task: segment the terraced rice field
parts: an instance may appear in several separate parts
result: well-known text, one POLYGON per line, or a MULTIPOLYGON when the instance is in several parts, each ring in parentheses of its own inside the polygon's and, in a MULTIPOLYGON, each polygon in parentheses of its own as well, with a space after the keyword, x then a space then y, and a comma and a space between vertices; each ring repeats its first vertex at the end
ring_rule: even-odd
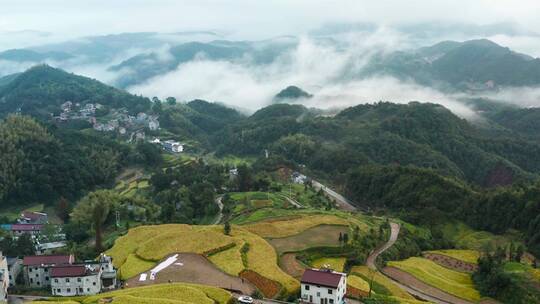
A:
POLYGON ((339 240, 339 233, 349 233, 349 226, 325 225, 320 225, 308 229, 298 234, 292 236, 280 238, 272 238, 268 239, 269 243, 276 249, 278 253, 301 251, 310 248, 323 246, 336 247, 340 245, 339 240))
POLYGON ((388 266, 397 268, 410 274, 419 280, 427 284, 437 288, 450 294, 473 302, 480 300, 480 294, 475 288, 470 274, 456 271, 448 269, 424 258, 413 257, 403 261, 393 261, 388 263, 388 266))
POLYGON ((346 258, 321 258, 317 259, 312 262, 312 266, 315 268, 322 268, 328 266, 332 269, 336 271, 342 272, 344 269, 346 258))
POLYGON ((427 253, 432 253, 446 256, 459 260, 463 261, 468 263, 477 264, 477 261, 480 256, 479 252, 475 250, 464 250, 452 249, 450 250, 443 250, 427 251, 427 253))
POLYGON ((36 301, 32 303, 41 304, 51 303, 70 304, 88 304, 101 303, 104 299, 112 300, 112 303, 159 304, 225 304, 229 302, 232 297, 230 293, 222 289, 213 287, 193 284, 179 283, 172 283, 170 284, 163 284, 134 288, 124 289, 86 297, 78 297, 57 302, 43 301, 36 301))
POLYGON ((283 238, 295 235, 319 225, 335 225, 348 226, 350 222, 343 218, 331 215, 307 215, 291 219, 290 218, 281 220, 277 219, 270 221, 262 221, 244 226, 246 230, 265 238, 283 238))
POLYGON ((277 264, 278 258, 276 253, 272 246, 262 238, 238 226, 233 226, 230 236, 223 235, 223 226, 193 226, 178 224, 167 224, 169 225, 142 226, 131 229, 126 235, 119 238, 114 245, 107 253, 113 257, 115 266, 119 268, 123 279, 127 279, 135 274, 146 271, 160 260, 174 253, 195 253, 205 255, 212 252, 210 260, 219 268, 225 272, 236 276, 244 269, 251 270, 268 279, 278 282, 291 294, 299 288, 299 282, 281 270, 277 264), (247 269, 243 263, 242 256, 238 251, 243 243, 249 243, 249 249, 246 254, 247 269), (237 244, 232 248, 228 248, 233 244, 237 244), (225 250, 220 252, 221 247, 225 250))
POLYGON ((374 284, 373 288, 377 293, 382 294, 394 296, 402 299, 406 299, 413 300, 414 298, 410 294, 406 292, 395 284, 389 279, 378 271, 374 271, 370 270, 367 266, 356 266, 351 269, 350 273, 358 276, 362 278, 366 281, 370 281, 372 277, 374 284))

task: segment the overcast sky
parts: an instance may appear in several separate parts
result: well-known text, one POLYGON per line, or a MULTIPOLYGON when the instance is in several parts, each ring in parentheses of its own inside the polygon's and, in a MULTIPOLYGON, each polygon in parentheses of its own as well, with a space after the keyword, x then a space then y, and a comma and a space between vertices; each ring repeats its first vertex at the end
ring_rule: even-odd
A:
POLYGON ((540 18, 536 15, 540 9, 540 1, 532 0, 379 0, 201 0, 174 1, 170 0, 86 0, 82 1, 66 0, 1 0, 0 13, 0 32, 8 32, 30 30, 50 32, 65 37, 139 31, 157 31, 166 32, 192 30, 219 30, 238 38, 258 39, 287 34, 301 34, 328 22, 373 22, 384 25, 400 23, 442 21, 463 22, 481 24, 500 22, 509 22, 518 24, 524 28, 533 31, 540 28, 540 18))

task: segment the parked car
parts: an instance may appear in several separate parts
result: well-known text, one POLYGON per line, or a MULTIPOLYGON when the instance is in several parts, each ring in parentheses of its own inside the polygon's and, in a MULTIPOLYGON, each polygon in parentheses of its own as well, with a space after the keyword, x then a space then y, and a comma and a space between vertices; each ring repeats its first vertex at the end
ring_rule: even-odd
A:
POLYGON ((249 296, 240 296, 238 299, 239 303, 246 304, 253 304, 254 302, 253 298, 249 296))

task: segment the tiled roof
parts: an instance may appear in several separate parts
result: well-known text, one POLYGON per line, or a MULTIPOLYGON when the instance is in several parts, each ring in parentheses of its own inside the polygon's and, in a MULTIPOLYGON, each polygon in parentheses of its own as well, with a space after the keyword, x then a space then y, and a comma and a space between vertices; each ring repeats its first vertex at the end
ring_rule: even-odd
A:
POLYGON ((343 275, 340 273, 334 272, 330 270, 326 270, 306 269, 301 279, 301 283, 324 286, 326 287, 337 288, 341 279, 343 275))
POLYGON ((30 265, 43 265, 41 264, 48 265, 62 265, 69 264, 73 263, 73 256, 71 255, 43 255, 41 256, 28 256, 24 257, 23 261, 23 265, 27 266, 30 265))
POLYGON ((14 231, 40 231, 43 229, 43 225, 41 224, 12 224, 11 226, 11 230, 14 231))
POLYGON ((84 276, 86 273, 86 267, 83 265, 68 265, 66 266, 56 266, 51 268, 51 277, 77 277, 84 276))

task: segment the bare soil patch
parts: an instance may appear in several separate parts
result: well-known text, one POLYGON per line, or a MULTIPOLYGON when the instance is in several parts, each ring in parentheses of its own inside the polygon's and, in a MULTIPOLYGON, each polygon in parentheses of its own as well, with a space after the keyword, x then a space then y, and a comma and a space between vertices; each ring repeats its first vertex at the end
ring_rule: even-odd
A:
POLYGON ((275 248, 278 253, 299 251, 314 247, 328 246, 335 247, 339 246, 339 233, 349 233, 349 227, 336 225, 320 225, 306 230, 298 234, 289 237, 268 239, 269 243, 275 248))
POLYGON ((272 298, 276 297, 279 293, 281 289, 281 285, 279 283, 262 276, 256 272, 249 270, 245 270, 240 273, 240 277, 248 281, 255 286, 262 292, 264 296, 268 298, 272 298))
POLYGON ((357 299, 361 299, 368 296, 368 292, 355 288, 349 285, 347 285, 347 291, 346 296, 350 298, 357 299))
POLYGON ((434 298, 439 299, 446 302, 456 304, 470 304, 474 303, 463 299, 456 297, 445 292, 439 289, 425 283, 419 280, 413 276, 397 268, 393 267, 385 267, 382 271, 384 274, 396 281, 411 288, 421 292, 434 298))
POLYGON ((432 253, 424 253, 423 256, 428 259, 444 267, 454 270, 463 272, 472 273, 477 270, 478 266, 474 264, 463 261, 444 255, 432 253))
POLYGON ((305 268, 296 258, 296 254, 294 253, 285 253, 287 254, 283 254, 280 258, 280 267, 288 274, 297 279, 298 279, 302 276, 305 269, 305 268))
POLYGON ((150 280, 150 271, 144 272, 148 275, 146 281, 139 281, 140 274, 127 281, 127 286, 132 287, 143 286, 162 283, 183 282, 214 286, 226 289, 238 291, 244 294, 251 294, 255 291, 255 287, 246 280, 226 274, 220 270, 203 256, 192 253, 182 253, 178 255, 178 261, 157 274, 155 280, 150 280))

